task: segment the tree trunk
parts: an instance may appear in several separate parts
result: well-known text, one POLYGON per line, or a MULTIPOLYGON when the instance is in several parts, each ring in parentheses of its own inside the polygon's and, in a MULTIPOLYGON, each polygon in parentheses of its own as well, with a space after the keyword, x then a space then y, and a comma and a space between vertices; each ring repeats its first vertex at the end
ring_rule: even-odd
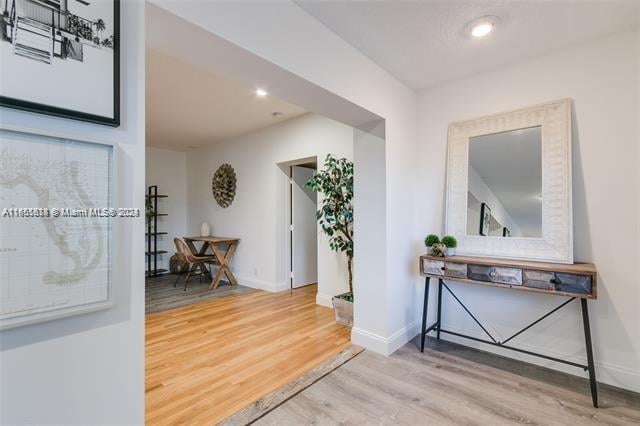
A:
POLYGON ((349 290, 353 295, 353 285, 352 280, 353 282, 352 265, 353 257, 348 257, 348 276, 349 290))

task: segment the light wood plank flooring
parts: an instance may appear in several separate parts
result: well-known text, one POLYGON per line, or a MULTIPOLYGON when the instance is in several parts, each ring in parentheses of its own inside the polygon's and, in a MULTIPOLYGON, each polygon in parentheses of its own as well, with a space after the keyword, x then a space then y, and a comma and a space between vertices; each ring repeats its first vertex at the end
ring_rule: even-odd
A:
MULTIPOLYGON (((384 357, 369 351, 365 351, 289 400, 256 422, 257 425, 381 425, 427 425, 499 425, 522 424, 549 425, 640 425, 640 399, 636 394, 630 395, 601 385, 601 409, 593 409, 587 382, 581 379, 574 380, 561 373, 537 370, 538 378, 532 378, 532 368, 524 367, 523 374, 515 374, 507 369, 470 360, 466 356, 428 348, 421 354, 414 343, 409 343, 391 356, 384 357), (563 384, 556 378, 566 377, 563 384)), ((517 364, 491 354, 493 359, 506 364, 517 364)))
POLYGON ((237 294, 241 294, 255 291, 254 289, 238 285, 233 286, 222 280, 219 286, 215 291, 210 291, 210 286, 211 278, 201 280, 199 276, 191 277, 186 291, 184 290, 186 275, 182 273, 175 288, 176 275, 172 274, 167 274, 156 277, 145 279, 145 311, 147 314, 155 312, 165 311, 211 299, 219 298, 237 294))
POLYGON ((215 299, 168 311, 150 314, 146 318, 146 422, 151 425, 178 424, 214 424, 280 387, 350 346, 350 329, 336 324, 331 309, 315 305, 316 285, 280 293, 269 293, 261 291, 215 299))

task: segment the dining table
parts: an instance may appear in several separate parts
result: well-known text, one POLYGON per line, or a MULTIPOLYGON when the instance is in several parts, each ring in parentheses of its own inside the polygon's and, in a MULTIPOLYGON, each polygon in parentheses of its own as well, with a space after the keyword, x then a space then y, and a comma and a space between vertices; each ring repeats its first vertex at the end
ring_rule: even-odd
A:
POLYGON ((237 281, 229 267, 230 262, 240 241, 240 238, 223 237, 213 236, 195 236, 193 237, 185 237, 183 238, 192 253, 196 256, 204 256, 208 255, 207 251, 210 249, 219 267, 217 273, 212 278, 210 290, 216 290, 224 273, 231 285, 238 285, 237 281), (196 248, 195 243, 202 243, 201 248, 196 248))

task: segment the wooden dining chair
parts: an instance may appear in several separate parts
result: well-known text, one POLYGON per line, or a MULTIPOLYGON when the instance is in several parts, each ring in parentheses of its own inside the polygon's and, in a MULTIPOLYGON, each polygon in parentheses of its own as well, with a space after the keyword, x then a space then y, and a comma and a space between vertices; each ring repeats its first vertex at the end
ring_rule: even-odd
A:
MULTIPOLYGON (((194 254, 188 246, 185 241, 179 238, 174 238, 174 242, 177 251, 183 258, 187 266, 187 278, 186 276, 184 291, 187 290, 189 280, 195 270, 199 268, 200 270, 199 276, 207 272, 206 265, 209 264, 217 264, 215 256, 202 256, 194 254)), ((181 274, 178 274, 173 286, 176 287, 181 274)))

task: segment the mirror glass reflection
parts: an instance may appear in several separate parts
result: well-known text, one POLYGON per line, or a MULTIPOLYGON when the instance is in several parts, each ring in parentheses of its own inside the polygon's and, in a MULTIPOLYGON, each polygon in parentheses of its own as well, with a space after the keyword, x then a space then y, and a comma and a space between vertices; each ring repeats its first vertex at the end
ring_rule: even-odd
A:
POLYGON ((468 189, 467 216, 467 235, 478 236, 542 238, 542 149, 541 126, 499 133, 477 136, 469 139, 468 189))

